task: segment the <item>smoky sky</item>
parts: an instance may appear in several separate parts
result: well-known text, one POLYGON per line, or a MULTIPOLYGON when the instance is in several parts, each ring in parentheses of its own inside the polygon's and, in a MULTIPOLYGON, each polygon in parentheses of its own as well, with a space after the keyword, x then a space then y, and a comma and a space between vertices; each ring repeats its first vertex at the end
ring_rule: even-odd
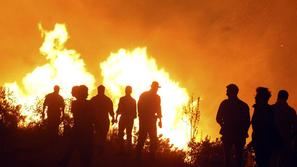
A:
POLYGON ((189 93, 202 98, 201 105, 201 125, 205 132, 213 136, 218 136, 218 127, 215 121, 215 115, 219 104, 225 97, 225 86, 231 82, 238 84, 240 91, 239 96, 252 107, 256 86, 266 86, 271 90, 273 96, 270 103, 274 103, 278 89, 287 89, 290 94, 290 102, 293 106, 297 106, 296 76, 297 50, 297 2, 281 0, 247 0, 243 1, 233 0, 224 1, 220 0, 129 0, 110 0, 106 1, 94 0, 83 0, 71 1, 49 0, 38 1, 28 0, 2 2, 0 9, 0 53, 2 62, 0 67, 1 73, 1 83, 15 80, 20 82, 22 77, 36 67, 45 63, 45 57, 39 54, 39 48, 43 42, 36 24, 42 23, 44 28, 49 30, 53 29, 55 23, 65 23, 70 35, 67 47, 78 51, 86 63, 88 70, 94 74, 99 85, 101 80, 99 63, 105 60, 111 52, 115 52, 121 48, 132 49, 136 47, 147 47, 149 55, 155 58, 159 67, 164 68, 170 75, 173 80, 179 81, 180 85, 188 89, 189 93))

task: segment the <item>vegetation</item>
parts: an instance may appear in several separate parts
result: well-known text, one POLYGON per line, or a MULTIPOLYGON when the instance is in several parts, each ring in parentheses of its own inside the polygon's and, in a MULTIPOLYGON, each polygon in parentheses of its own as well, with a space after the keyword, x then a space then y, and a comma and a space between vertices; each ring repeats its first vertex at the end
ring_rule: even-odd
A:
POLYGON ((0 134, 1 136, 11 132, 15 130, 17 127, 18 120, 19 122, 25 118, 21 117, 19 112, 20 106, 14 105, 13 105, 12 101, 14 100, 12 96, 12 92, 11 92, 6 89, 2 87, 0 87, 0 134))
POLYGON ((191 96, 191 98, 186 106, 184 106, 184 111, 185 121, 189 122, 190 128, 190 135, 191 139, 195 139, 198 135, 198 129, 200 118, 200 97, 197 98, 197 100, 193 97, 195 96, 191 96))
POLYGON ((205 139, 199 142, 197 142, 193 140, 188 144, 189 148, 188 155, 186 160, 191 166, 204 167, 208 167, 223 166, 224 159, 223 158, 223 150, 221 141, 218 139, 214 140, 216 141, 211 141, 209 137, 206 137, 205 139))

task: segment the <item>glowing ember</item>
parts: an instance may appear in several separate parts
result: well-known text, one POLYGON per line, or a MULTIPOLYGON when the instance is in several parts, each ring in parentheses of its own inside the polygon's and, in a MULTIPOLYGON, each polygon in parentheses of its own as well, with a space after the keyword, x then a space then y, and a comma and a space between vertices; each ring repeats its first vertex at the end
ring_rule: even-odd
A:
POLYGON ((39 28, 42 33, 42 37, 45 39, 40 49, 41 54, 45 56, 49 63, 35 68, 33 72, 28 74, 23 78, 21 86, 16 83, 8 83, 4 85, 14 92, 16 103, 22 105, 21 111, 21 115, 25 116, 25 121, 20 123, 20 126, 26 126, 32 122, 38 122, 41 116, 34 112, 37 106, 38 99, 42 99, 45 95, 53 90, 53 86, 57 84, 61 87, 61 95, 65 98, 71 98, 71 88, 75 85, 84 84, 88 86, 90 90, 94 89, 95 80, 92 74, 88 73, 85 67, 84 60, 80 59, 80 55, 74 50, 70 50, 65 48, 65 44, 69 37, 64 24, 56 24, 53 31, 45 31, 40 24, 39 28))
MULTIPOLYGON (((171 143, 180 148, 185 148, 190 138, 190 134, 188 121, 182 120, 183 106, 187 104, 189 97, 186 89, 180 87, 178 83, 170 79, 169 74, 162 69, 158 69, 156 62, 153 58, 148 58, 146 52, 146 48, 137 48, 132 51, 127 51, 123 49, 119 50, 118 53, 112 53, 108 59, 100 64, 103 78, 103 84, 107 86, 107 89, 113 98, 117 100, 124 94, 124 87, 130 84, 133 88, 133 97, 137 100, 142 92, 147 91, 150 87, 151 82, 155 80, 159 82, 161 86, 158 93, 161 97, 163 117, 163 128, 158 130, 163 136, 170 139, 171 143)), ((116 108, 117 101, 113 100, 116 108)))

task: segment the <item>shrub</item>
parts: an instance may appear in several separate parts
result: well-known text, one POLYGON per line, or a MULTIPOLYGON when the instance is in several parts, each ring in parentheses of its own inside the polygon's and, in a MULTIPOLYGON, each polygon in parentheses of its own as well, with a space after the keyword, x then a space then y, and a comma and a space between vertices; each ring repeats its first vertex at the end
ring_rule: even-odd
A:
POLYGON ((186 161, 192 165, 193 166, 202 167, 206 167, 223 166, 224 159, 222 143, 219 139, 214 140, 216 141, 211 141, 209 137, 206 137, 205 139, 199 142, 196 142, 193 140, 188 144, 189 148, 186 161))

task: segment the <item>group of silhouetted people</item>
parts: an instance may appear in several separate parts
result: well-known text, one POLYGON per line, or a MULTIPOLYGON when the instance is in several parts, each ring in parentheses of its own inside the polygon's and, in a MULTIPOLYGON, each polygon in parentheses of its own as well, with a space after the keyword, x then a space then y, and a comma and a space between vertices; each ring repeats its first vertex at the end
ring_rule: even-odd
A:
MULTIPOLYGON (((161 127, 162 123, 161 100, 157 92, 160 87, 158 82, 154 81, 151 85, 151 89, 143 93, 140 97, 137 104, 135 99, 131 96, 132 90, 132 86, 127 86, 125 89, 125 95, 120 98, 115 117, 112 100, 105 95, 105 87, 101 85, 97 87, 98 94, 87 101, 88 93, 88 87, 84 85, 76 86, 72 87, 72 96, 76 99, 71 101, 71 112, 73 115, 74 124, 73 126, 68 148, 65 155, 61 161, 61 165, 66 166, 68 165, 74 151, 78 151, 80 155, 80 159, 82 166, 91 166, 91 162, 95 148, 102 152, 106 143, 107 135, 109 131, 110 123, 110 116, 112 123, 116 123, 119 115, 120 115, 118 136, 121 149, 124 149, 124 131, 126 132, 128 149, 130 152, 132 148, 132 131, 135 117, 137 118, 137 111, 138 109, 139 125, 139 135, 136 150, 137 156, 139 159, 147 136, 148 134, 150 138, 150 149, 151 157, 154 158, 158 143, 157 132, 157 119, 159 119, 159 126, 161 127)), ((54 86, 54 92, 46 95, 44 102, 42 118, 44 119, 47 114, 47 131, 51 139, 55 140, 58 135, 60 123, 64 116, 65 103, 63 97, 59 95, 59 86, 54 86)))
POLYGON ((233 167, 231 166, 241 167, 245 166, 243 157, 244 153, 244 149, 248 135, 248 130, 251 123, 253 131, 252 134, 252 140, 248 147, 252 148, 255 152, 256 167, 284 166, 289 167, 297 166, 296 162, 297 160, 296 140, 297 134, 297 120, 296 111, 288 105, 287 101, 289 96, 287 90, 280 90, 275 104, 271 105, 268 103, 272 93, 266 87, 259 87, 256 89, 255 104, 253 105, 254 111, 251 121, 250 118, 249 108, 247 104, 238 98, 239 88, 234 84, 228 85, 226 94, 228 98, 221 103, 218 110, 216 119, 221 128, 220 132, 224 150, 225 162, 225 167, 233 167))
MULTIPOLYGON (((268 104, 272 93, 266 87, 258 87, 256 90, 255 103, 253 106, 254 112, 251 120, 250 115, 249 106, 244 102, 238 98, 239 88, 234 84, 229 84, 227 88, 226 94, 228 98, 221 103, 217 113, 216 119, 221 128, 220 132, 224 150, 225 164, 226 167, 244 167, 244 150, 249 128, 251 123, 253 129, 252 140, 248 147, 255 151, 255 158, 257 167, 284 166, 292 166, 296 165, 297 154, 296 149, 297 127, 297 120, 296 111, 288 105, 287 101, 289 96, 288 92, 284 90, 279 91, 276 103, 272 105, 268 104)), ((73 151, 77 150, 80 154, 80 159, 83 166, 90 166, 94 147, 103 152, 109 130, 110 122, 116 123, 119 116, 118 139, 121 149, 125 148, 124 131, 126 132, 127 147, 130 152, 132 148, 132 131, 134 124, 134 120, 139 117, 139 133, 136 149, 136 153, 137 157, 141 157, 141 152, 148 134, 150 141, 150 148, 151 157, 154 157, 158 145, 157 130, 157 120, 160 128, 162 127, 161 99, 157 92, 160 87, 157 81, 151 83, 151 89, 141 94, 137 103, 131 95, 132 91, 132 86, 125 87, 125 95, 120 98, 115 117, 112 100, 105 95, 105 88, 103 85, 97 86, 98 94, 87 101, 88 93, 88 87, 84 85, 78 86, 73 86, 71 94, 76 99, 71 101, 71 112, 73 115, 74 123, 67 151, 61 162, 64 166, 67 166, 71 158, 73 151)), ((58 135, 60 123, 64 116, 65 103, 63 97, 59 95, 59 87, 55 85, 54 92, 46 96, 44 102, 42 118, 47 114, 47 131, 51 139, 55 140, 58 135)))

